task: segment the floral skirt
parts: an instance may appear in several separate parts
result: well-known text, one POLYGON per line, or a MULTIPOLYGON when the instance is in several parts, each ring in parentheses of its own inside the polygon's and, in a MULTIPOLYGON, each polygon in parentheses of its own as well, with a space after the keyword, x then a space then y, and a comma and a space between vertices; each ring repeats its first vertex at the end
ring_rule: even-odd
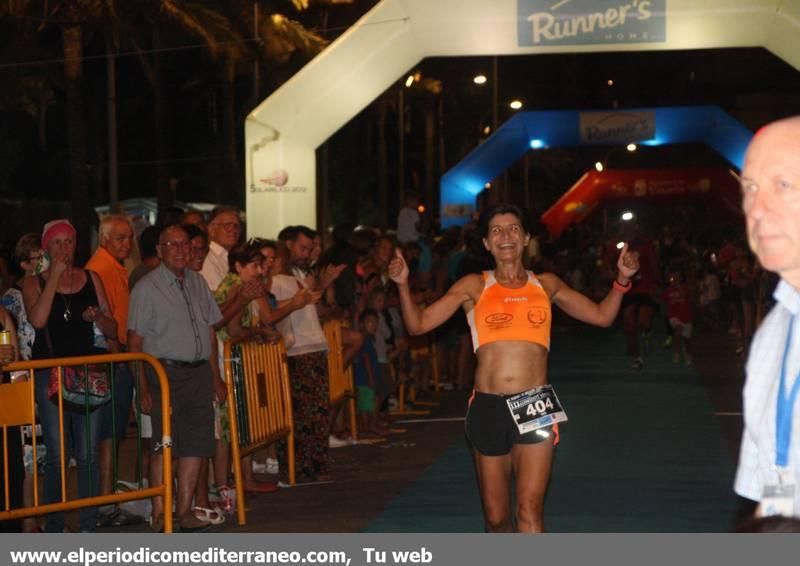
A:
MULTIPOLYGON (((288 362, 292 400, 295 447, 296 478, 298 483, 318 481, 329 475, 329 452, 330 403, 327 352, 323 351, 289 357, 288 362)), ((281 481, 288 481, 288 476, 286 442, 282 440, 279 444, 280 477, 281 481)))

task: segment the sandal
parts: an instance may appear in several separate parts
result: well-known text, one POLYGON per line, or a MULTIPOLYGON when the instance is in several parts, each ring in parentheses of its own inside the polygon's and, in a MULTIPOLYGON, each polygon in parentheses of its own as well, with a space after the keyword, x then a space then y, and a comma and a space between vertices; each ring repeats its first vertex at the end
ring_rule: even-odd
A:
POLYGON ((209 501, 216 507, 220 507, 225 514, 233 514, 235 511, 235 499, 236 493, 234 488, 228 486, 222 485, 209 490, 209 501))
POLYGON ((191 509, 195 516, 203 521, 212 525, 219 525, 225 523, 225 516, 223 512, 219 507, 211 508, 196 506, 191 509))
POLYGON ((192 513, 190 513, 180 518, 177 518, 175 522, 177 529, 181 532, 197 532, 205 530, 212 525, 208 522, 203 520, 192 513))

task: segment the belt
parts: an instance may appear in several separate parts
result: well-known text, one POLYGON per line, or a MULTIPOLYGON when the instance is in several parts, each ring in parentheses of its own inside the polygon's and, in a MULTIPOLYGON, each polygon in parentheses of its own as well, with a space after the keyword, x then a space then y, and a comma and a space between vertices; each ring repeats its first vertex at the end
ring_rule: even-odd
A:
POLYGON ((185 368, 196 368, 201 366, 205 364, 208 360, 185 361, 169 359, 165 359, 161 358, 160 362, 168 366, 178 367, 185 368))

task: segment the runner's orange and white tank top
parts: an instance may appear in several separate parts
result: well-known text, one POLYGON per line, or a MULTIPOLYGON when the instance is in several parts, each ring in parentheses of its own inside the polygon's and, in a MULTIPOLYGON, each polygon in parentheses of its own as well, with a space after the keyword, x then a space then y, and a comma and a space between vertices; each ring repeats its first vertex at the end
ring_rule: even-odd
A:
POLYGON ((524 286, 514 289, 504 287, 497 282, 493 271, 483 271, 484 288, 473 309, 467 312, 467 319, 470 327, 473 345, 475 352, 481 346, 492 342, 509 340, 531 342, 541 345, 550 350, 551 305, 548 295, 539 281, 532 272, 528 272, 528 280, 524 286))

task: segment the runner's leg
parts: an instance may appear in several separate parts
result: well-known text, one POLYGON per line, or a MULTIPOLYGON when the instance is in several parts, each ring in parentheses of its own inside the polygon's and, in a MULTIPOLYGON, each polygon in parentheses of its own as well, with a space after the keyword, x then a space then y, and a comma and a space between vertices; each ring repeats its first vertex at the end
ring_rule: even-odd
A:
POLYGON ((521 532, 544 532, 543 509, 544 499, 550 476, 554 450, 553 441, 548 440, 535 444, 513 444, 511 455, 516 486, 516 531, 521 532))
POLYGON ((479 489, 483 506, 486 530, 490 532, 513 532, 513 525, 510 502, 511 460, 511 455, 495 456, 485 456, 473 450, 478 479, 479 489))

